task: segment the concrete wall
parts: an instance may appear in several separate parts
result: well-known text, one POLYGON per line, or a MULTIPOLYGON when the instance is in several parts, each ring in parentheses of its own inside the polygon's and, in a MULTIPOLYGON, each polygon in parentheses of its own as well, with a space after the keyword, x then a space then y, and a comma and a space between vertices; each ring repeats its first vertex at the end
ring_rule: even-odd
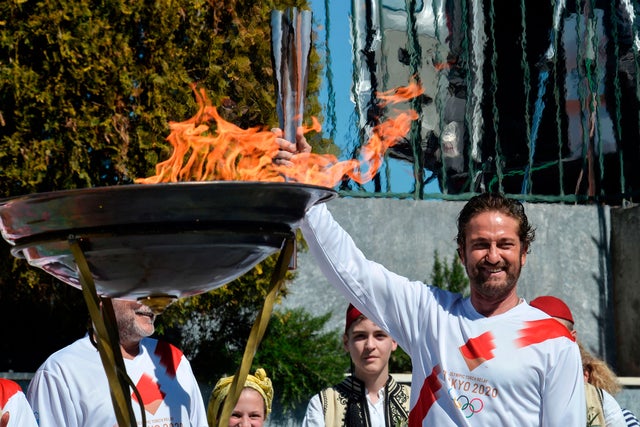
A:
MULTIPOLYGON (((540 295, 550 294, 560 297, 569 304, 573 312, 580 339, 589 349, 615 367, 617 358, 614 313, 612 264, 610 254, 611 216, 609 207, 526 203, 525 208, 530 221, 536 228, 536 236, 518 285, 520 295, 528 301, 540 295)), ((335 199, 327 205, 336 218, 349 233, 366 256, 407 277, 430 282, 435 250, 450 263, 454 255, 457 215, 465 202, 400 200, 394 199, 335 199)), ((315 315, 333 312, 330 328, 342 328, 347 303, 324 278, 308 252, 299 251, 297 277, 289 287, 290 294, 283 303, 284 307, 303 307, 315 315)), ((640 390, 629 386, 620 397, 627 407, 640 415, 640 390)), ((638 352, 631 352, 628 356, 637 358, 638 352)), ((640 239, 636 236, 634 244, 638 244, 640 239)))

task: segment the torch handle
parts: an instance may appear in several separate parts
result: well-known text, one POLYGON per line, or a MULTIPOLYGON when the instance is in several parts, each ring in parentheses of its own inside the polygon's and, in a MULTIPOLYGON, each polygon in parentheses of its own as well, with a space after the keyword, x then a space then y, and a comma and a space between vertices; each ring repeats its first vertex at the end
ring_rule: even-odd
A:
POLYGON ((309 55, 311 44, 311 31, 312 13, 308 11, 300 11, 296 8, 290 8, 283 11, 274 10, 271 14, 272 46, 272 59, 274 71, 277 101, 276 108, 280 127, 283 131, 285 140, 295 141, 296 130, 302 123, 308 78, 309 55))

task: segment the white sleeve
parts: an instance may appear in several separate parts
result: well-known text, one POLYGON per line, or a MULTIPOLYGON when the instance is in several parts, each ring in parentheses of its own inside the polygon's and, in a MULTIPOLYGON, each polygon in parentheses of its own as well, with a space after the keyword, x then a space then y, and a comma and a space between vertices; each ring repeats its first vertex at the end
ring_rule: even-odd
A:
POLYGON ((409 348, 412 337, 408 336, 417 329, 410 323, 421 317, 417 311, 425 309, 416 305, 422 292, 427 292, 428 287, 421 283, 412 281, 388 270, 381 264, 368 260, 349 235, 334 219, 324 203, 313 207, 309 210, 301 226, 304 237, 317 264, 327 279, 331 283, 368 318, 390 334, 404 348, 409 348))
POLYGON ((76 414, 76 409, 72 399, 71 399, 68 387, 62 386, 63 382, 53 373, 46 370, 39 369, 35 374, 31 381, 27 390, 27 398, 32 408, 40 427, 57 427, 61 426, 70 427, 78 427, 77 420, 71 415, 76 414))
POLYGON ((305 416, 302 422, 302 427, 325 427, 325 419, 319 395, 317 394, 310 399, 305 415, 305 416))
POLYGON ((563 348, 558 354, 555 362, 550 370, 546 375, 546 384, 543 389, 542 402, 542 426, 586 426, 586 402, 582 364, 578 346, 572 343, 563 348))
POLYGON ((627 425, 621 408, 618 403, 613 396, 604 390, 602 390, 603 394, 603 402, 602 402, 606 427, 626 427, 627 425))
POLYGON ((38 427, 32 410, 23 392, 17 392, 10 398, 0 412, 0 414, 4 414, 6 411, 10 413, 8 427, 38 427))
POLYGON ((182 359, 179 365, 179 373, 180 381, 188 392, 191 400, 189 413, 190 423, 191 427, 208 427, 208 422, 206 416, 206 411, 201 391, 192 370, 190 363, 186 357, 182 354, 182 359))
POLYGON ((626 424, 627 427, 640 427, 640 423, 633 413, 627 409, 623 407, 622 411, 626 424))

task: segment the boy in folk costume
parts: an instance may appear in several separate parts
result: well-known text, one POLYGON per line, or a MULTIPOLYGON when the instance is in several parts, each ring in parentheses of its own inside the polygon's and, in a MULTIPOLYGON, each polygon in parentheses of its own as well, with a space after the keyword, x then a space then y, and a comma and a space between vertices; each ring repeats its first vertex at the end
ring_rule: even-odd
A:
POLYGON ((389 335, 350 304, 347 310, 343 346, 350 355, 353 371, 352 375, 333 387, 322 390, 310 400, 302 427, 323 426, 330 427, 349 426, 377 427, 406 425, 408 420, 410 387, 399 384, 389 375, 389 360, 392 352, 396 350, 397 344, 389 335))

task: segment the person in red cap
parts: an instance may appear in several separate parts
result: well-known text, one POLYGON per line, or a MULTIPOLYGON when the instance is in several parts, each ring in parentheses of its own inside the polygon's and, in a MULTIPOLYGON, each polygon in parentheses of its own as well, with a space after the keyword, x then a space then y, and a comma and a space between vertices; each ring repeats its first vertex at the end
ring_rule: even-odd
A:
POLYGON ((541 296, 536 298, 529 303, 531 306, 541 310, 567 327, 573 337, 576 338, 577 332, 574 328, 574 320, 571 311, 566 303, 560 299, 554 296, 546 295, 548 296, 541 296))
MULTIPOLYGON (((623 427, 637 425, 637 419, 627 409, 625 413, 613 396, 620 388, 615 374, 605 362, 595 357, 578 342, 583 366, 585 386, 585 394, 587 405, 587 417, 588 425, 612 427, 623 427)), ((529 304, 547 314, 565 326, 570 332, 573 337, 577 339, 577 331, 574 327, 574 318, 568 305, 562 299, 549 295, 534 298, 529 304)))
MULTIPOLYGON (((487 426, 548 427, 586 425, 586 417, 583 375, 578 346, 566 329, 543 313, 527 304, 518 294, 518 281, 535 235, 521 202, 498 193, 484 193, 473 196, 458 214, 456 239, 459 257, 466 270, 470 285, 469 297, 404 277, 367 258, 349 235, 334 219, 326 202, 309 208, 301 225, 303 235, 316 262, 330 283, 373 322, 389 333, 412 359, 410 427, 487 426)), ((276 137, 282 166, 291 163, 297 154, 311 151, 301 133, 294 143, 276 137)), ((421 238, 429 238, 427 229, 421 238)))
POLYGON ((302 427, 382 426, 389 427, 404 425, 408 423, 410 387, 397 383, 389 373, 389 360, 392 353, 397 347, 397 343, 382 329, 366 317, 350 303, 346 312, 345 331, 343 337, 344 348, 349 353, 352 364, 352 375, 336 385, 322 390, 309 401, 302 427))

